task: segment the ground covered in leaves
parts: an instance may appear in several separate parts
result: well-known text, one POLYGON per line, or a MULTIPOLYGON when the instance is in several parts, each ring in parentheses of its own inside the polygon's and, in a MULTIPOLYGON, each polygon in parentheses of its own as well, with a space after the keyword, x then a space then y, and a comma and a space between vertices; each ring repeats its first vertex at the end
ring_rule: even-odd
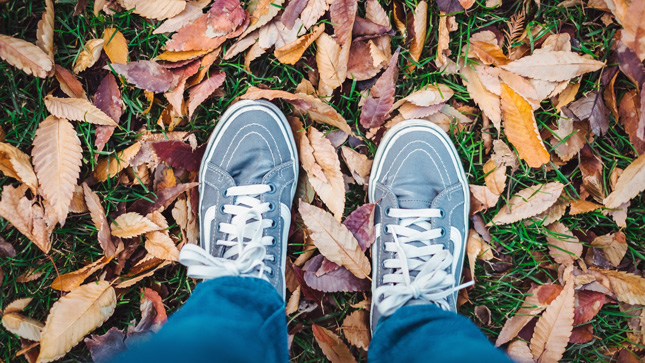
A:
POLYGON ((459 309, 517 361, 603 361, 636 362, 644 355, 645 285, 643 266, 645 163, 645 114, 641 109, 645 76, 645 1, 631 0, 502 1, 254 0, 242 4, 235 0, 88 0, 34 1, 1 0, 0 5, 0 162, 2 193, 0 201, 0 301, 3 328, 0 332, 0 361, 105 361, 142 335, 158 329, 189 296, 195 284, 176 261, 182 245, 198 241, 196 174, 204 145, 222 112, 238 99, 268 99, 279 104, 289 117, 298 143, 302 168, 289 243, 288 304, 291 355, 294 361, 366 361, 369 343, 370 249, 374 239, 373 206, 365 202, 371 160, 386 129, 405 119, 422 118, 440 125, 454 138, 471 185, 471 225, 463 280, 476 283, 460 293, 459 309), (90 325, 68 324, 81 318, 90 325))

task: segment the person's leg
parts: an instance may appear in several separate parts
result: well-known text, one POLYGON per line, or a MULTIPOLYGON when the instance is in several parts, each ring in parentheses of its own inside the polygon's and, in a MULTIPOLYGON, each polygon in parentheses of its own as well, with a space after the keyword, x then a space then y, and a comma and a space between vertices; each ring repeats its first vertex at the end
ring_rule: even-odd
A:
POLYGON ((393 315, 380 321, 376 329, 368 351, 369 363, 388 362, 404 362, 408 363, 419 362, 446 363, 451 362, 492 362, 509 363, 513 362, 501 351, 493 346, 475 324, 465 317, 455 313, 443 310, 432 304, 426 305, 405 306, 396 311, 393 315))
POLYGON ((288 362, 286 317, 282 298, 271 284, 261 279, 246 277, 222 277, 198 284, 194 292, 182 308, 170 317, 168 321, 157 334, 152 335, 150 339, 135 346, 114 360, 114 362, 211 362, 288 362))

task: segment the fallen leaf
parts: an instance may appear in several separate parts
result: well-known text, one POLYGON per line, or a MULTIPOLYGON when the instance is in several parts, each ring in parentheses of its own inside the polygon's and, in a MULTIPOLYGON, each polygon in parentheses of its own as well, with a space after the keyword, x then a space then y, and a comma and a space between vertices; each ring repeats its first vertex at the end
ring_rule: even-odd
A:
POLYGON ((106 180, 110 177, 114 177, 116 175, 122 170, 130 165, 129 162, 141 149, 141 143, 135 142, 133 145, 117 153, 113 156, 107 157, 100 159, 96 165, 93 175, 97 181, 102 182, 106 180))
POLYGON ((128 350, 125 341, 125 336, 123 332, 115 327, 111 327, 105 334, 101 335, 92 334, 89 338, 85 338, 84 341, 90 353, 94 363, 107 363, 112 362, 117 355, 128 350))
POLYGON ((614 267, 618 267, 623 258, 628 250, 628 246, 623 232, 617 232, 614 234, 609 234, 597 237, 592 241, 591 246, 602 251, 607 259, 614 267))
POLYGON ((588 119, 592 130, 596 135, 603 135, 608 131, 609 125, 609 110, 605 104, 602 96, 602 92, 598 91, 594 91, 589 93, 584 97, 574 102, 567 107, 578 119, 583 120, 588 119))
POLYGON ((552 233, 547 235, 547 240, 549 244, 549 253, 556 262, 561 264, 572 263, 581 256, 583 249, 583 245, 571 232, 565 225, 560 222, 556 222, 547 226, 547 229, 552 233))
POLYGON ((51 284, 52 289, 63 291, 71 291, 77 288, 90 276, 107 265, 112 259, 105 256, 94 262, 87 265, 75 271, 67 273, 57 276, 51 284))
POLYGON ((247 8, 250 14, 251 22, 249 27, 242 33, 241 37, 243 37, 255 30, 260 28, 271 21, 278 13, 282 8, 283 0, 253 0, 247 8))
POLYGON ((341 51, 341 46, 332 37, 325 33, 322 33, 316 40, 317 51, 316 55, 316 59, 321 82, 334 89, 340 86, 345 81, 345 74, 341 68, 339 59, 341 51))
POLYGON ((642 277, 628 272, 611 270, 591 267, 593 270, 598 272, 603 275, 609 280, 611 291, 615 294, 619 301, 625 302, 631 304, 645 305, 645 279, 642 277))
POLYGON ((313 333, 316 341, 326 357, 333 363, 349 363, 356 362, 355 358, 352 355, 348 348, 336 334, 318 325, 314 324, 312 326, 313 333))
POLYGON ((49 362, 62 357, 73 347, 79 343, 87 334, 104 323, 114 312, 116 305, 116 293, 108 281, 101 281, 81 286, 63 297, 53 304, 41 336, 41 346, 38 362, 49 362))
POLYGON ((407 70, 411 72, 415 69, 419 60, 425 44, 427 24, 428 5, 426 1, 424 0, 419 2, 413 13, 408 15, 412 16, 408 18, 407 25, 407 29, 410 46, 409 50, 411 59, 408 62, 407 70))
POLYGON ((365 251, 374 243, 375 239, 374 214, 375 204, 368 203, 370 204, 365 204, 357 208, 343 221, 343 225, 351 232, 356 239, 362 251, 365 251))
POLYGON ((82 183, 85 201, 93 223, 98 231, 98 240, 105 256, 110 257, 114 255, 116 251, 116 246, 114 242, 111 238, 111 233, 109 227, 109 223, 106 217, 105 211, 101 204, 100 199, 96 193, 90 189, 86 183, 82 183))
POLYGON ((447 58, 451 53, 449 46, 450 40, 450 35, 451 29, 448 24, 449 17, 445 15, 445 12, 439 15, 438 37, 435 63, 438 68, 443 69, 447 69, 450 65, 450 59, 447 58))
POLYGON ((8 177, 14 178, 28 186, 32 192, 36 192, 38 188, 38 182, 30 160, 29 156, 11 144, 0 142, 0 170, 8 177))
POLYGON ((577 326, 573 328, 569 339, 569 343, 574 343, 578 344, 587 343, 594 339, 593 330, 593 324, 587 324, 585 325, 577 326))
POLYGON ((545 211, 541 213, 531 217, 530 220, 540 223, 544 226, 547 226, 553 223, 557 222, 565 215, 567 206, 568 206, 568 202, 565 198, 560 198, 550 207, 545 211))
POLYGON ((558 182, 551 182, 551 183, 535 185, 522 190, 510 198, 506 207, 501 209, 491 222, 497 225, 513 223, 531 217, 546 210, 556 202, 564 189, 564 185, 558 182))
POLYGON ((77 74, 81 72, 94 65, 98 60, 101 54, 105 41, 102 39, 93 39, 88 41, 87 41, 79 51, 79 52, 73 67, 73 72, 77 74))
POLYGON ((41 337, 41 332, 44 326, 44 324, 39 321, 29 318, 15 312, 7 313, 5 312, 2 317, 2 324, 6 330, 19 336, 19 337, 33 341, 40 341, 41 337))
POLYGON ((129 238, 153 231, 161 230, 162 228, 147 218, 135 212, 130 212, 121 215, 115 219, 111 226, 112 235, 118 237, 125 238, 129 238))
POLYGON ((151 2, 144 0, 118 0, 119 4, 127 10, 133 10, 133 12, 147 18, 161 20, 174 17, 183 11, 186 6, 186 0, 166 0, 151 2))
MULTIPOLYGON (((300 59, 308 47, 322 35, 324 31, 324 25, 320 24, 313 29, 311 33, 306 34, 300 37, 296 40, 275 49, 274 54, 275 56, 281 63, 293 65, 300 59)), ((291 0, 290 4, 296 2, 291 0)))
MULTIPOLYGON (((103 79, 99 85, 94 96, 94 105, 100 110, 109 116, 118 124, 125 108, 116 79, 113 74, 108 74, 103 79)), ((101 151, 112 135, 116 127, 113 126, 98 125, 96 129, 96 133, 95 145, 98 151, 101 151)))
POLYGON ((496 42, 494 43, 490 43, 482 41, 472 40, 471 38, 470 44, 469 51, 472 51, 477 57, 480 60, 485 64, 498 66, 503 65, 508 63, 509 61, 506 56, 496 42))
POLYGON ((333 262, 345 267, 357 277, 362 279, 370 276, 371 268, 371 264, 359 246, 358 242, 347 228, 336 221, 331 215, 316 207, 301 201, 299 205, 299 211, 304 221, 311 233, 311 237, 315 245, 326 258, 333 262))
POLYGON ((114 120, 88 101, 87 99, 77 98, 60 98, 48 95, 43 98, 48 111, 53 115, 59 118, 63 118, 78 121, 83 121, 99 125, 103 125, 116 126, 117 124, 114 120))
POLYGON ((28 74, 32 74, 37 77, 46 78, 49 73, 53 68, 53 63, 48 54, 35 45, 23 40, 0 34, 0 58, 13 66, 18 68, 28 74))
POLYGON ((341 50, 339 54, 337 65, 338 71, 338 76, 341 80, 341 84, 345 80, 347 72, 347 67, 349 59, 349 54, 351 47, 352 34, 358 6, 357 0, 334 0, 331 4, 329 10, 330 19, 333 25, 336 42, 341 46, 341 50))
POLYGON ((127 81, 134 84, 138 88, 157 93, 162 93, 168 91, 172 85, 174 78, 172 73, 154 61, 141 60, 136 62, 132 62, 125 64, 115 63, 105 67, 111 67, 118 74, 126 78, 127 81))
POLYGON ((103 35, 104 44, 103 49, 108 57, 112 63, 117 63, 126 64, 128 59, 128 45, 127 41, 121 32, 114 28, 105 28, 103 35))
POLYGON ((616 48, 618 63, 620 70, 639 88, 645 80, 645 66, 636 53, 629 48, 623 43, 619 41, 616 48))
POLYGON ((464 9, 459 0, 438 0, 437 5, 440 11, 444 13, 454 13, 459 12, 464 10, 464 9))
POLYGON ((604 205, 608 208, 618 208, 624 203, 629 201, 638 195, 641 191, 645 190, 645 154, 642 154, 625 169, 618 179, 613 192, 608 197, 604 199, 604 205))
POLYGON ((581 290, 576 291, 574 310, 574 325, 578 325, 586 323, 592 320, 603 307, 605 300, 605 294, 593 291, 581 290))
POLYGON ((192 116, 196 108, 204 102, 213 92, 224 84, 225 78, 226 76, 224 72, 217 72, 219 73, 211 74, 208 78, 189 90, 188 111, 188 119, 192 118, 192 116))
POLYGON ((76 78, 72 73, 65 68, 59 65, 55 65, 55 76, 59 83, 61 89, 64 93, 70 97, 75 98, 87 98, 87 97, 82 85, 76 78))
POLYGON ((495 161, 491 159, 483 165, 483 170, 485 174, 484 178, 486 186, 491 192, 495 194, 500 195, 504 192, 506 184, 506 167, 501 167, 496 165, 495 161))
POLYGON ((622 20, 623 27, 621 41, 632 50, 636 53, 641 61, 645 60, 645 37, 642 35, 645 34, 645 24, 643 24, 642 20, 645 16, 645 4, 640 1, 632 1, 629 5, 622 20))
POLYGON ((54 62, 54 23, 55 19, 54 10, 54 5, 52 0, 45 0, 45 11, 42 16, 39 22, 38 21, 36 39, 37 37, 36 45, 48 55, 52 63, 54 62))
POLYGON ((645 141, 637 136, 637 131, 640 123, 643 118, 641 110, 641 102, 636 89, 633 89, 626 92, 623 96, 618 107, 619 117, 620 121, 624 127, 625 131, 629 137, 629 140, 640 155, 645 154, 645 141))
POLYGON ((582 200, 574 200, 570 202, 570 207, 569 214, 574 215, 586 213, 599 209, 604 207, 599 204, 588 201, 582 200))
POLYGON ((366 351, 367 351, 371 339, 371 335, 369 325, 370 318, 367 310, 357 310, 346 316, 344 320, 341 328, 348 342, 353 345, 366 351))
POLYGON ((333 0, 309 0, 307 4, 301 13, 301 17, 300 18, 305 28, 308 28, 312 26, 317 23, 320 18, 326 13, 329 7, 333 0))
POLYGON ((515 340, 508 345, 506 352, 509 357, 516 363, 534 363, 533 356, 531 352, 527 342, 519 340, 515 340))
POLYGON ((504 130, 509 140, 518 151, 521 158, 525 160, 530 167, 537 168, 550 161, 550 155, 544 145, 537 126, 536 120, 531 107, 527 101, 505 84, 502 84, 501 103, 502 115, 504 122, 504 130))
POLYGON ((474 213, 491 208, 496 206, 499 199, 499 195, 495 194, 488 188, 484 186, 474 185, 470 184, 469 187, 471 196, 470 200, 471 206, 471 213, 474 213))
POLYGON ((398 68, 397 63, 399 54, 397 50, 390 60, 389 64, 385 72, 379 78, 371 89, 368 97, 361 109, 360 121, 362 126, 366 128, 378 127, 382 125, 394 103, 395 85, 398 72, 398 68))
POLYGON ((153 143, 152 146, 157 156, 169 165, 173 167, 179 167, 191 171, 198 171, 200 166, 202 157, 205 150, 205 144, 195 149, 182 141, 174 140, 153 143))
POLYGON ((53 208, 61 225, 65 223, 73 193, 79 177, 82 160, 82 150, 81 143, 72 124, 65 120, 50 116, 41 122, 35 134, 32 153, 34 168, 40 182, 41 193, 53 208))
MULTIPOLYGON (((500 126, 502 117, 501 110, 500 97, 489 91, 482 83, 477 73, 469 66, 465 66, 460 69, 460 73, 470 95, 477 105, 481 108, 484 113, 493 123, 498 130, 502 129, 500 126)), ((517 99, 523 106, 525 101, 517 99)))
POLYGON ((176 247, 174 242, 167 233, 156 231, 146 233, 145 249, 153 256, 160 259, 172 261, 179 261, 179 249, 176 247))
POLYGON ((500 67, 504 69, 525 77, 542 80, 557 82, 566 81, 584 74, 598 70, 605 66, 605 63, 598 61, 589 59, 572 52, 560 51, 540 50, 531 55, 518 59, 500 67))
POLYGON ((0 257, 6 257, 13 258, 16 254, 16 252, 12 244, 9 243, 4 240, 4 238, 0 237, 0 257))
POLYGON ((196 1, 187 1, 185 8, 181 12, 176 15, 165 21, 157 28, 153 32, 153 34, 158 34, 171 33, 177 31, 186 25, 194 21, 203 15, 202 9, 204 5, 196 1))
POLYGON ((350 148, 346 146, 342 146, 341 151, 342 156, 344 160, 352 175, 358 184, 363 185, 367 184, 369 175, 371 168, 373 160, 369 160, 367 156, 359 153, 350 148))
POLYGON ((183 193, 190 190, 200 184, 197 182, 192 182, 190 183, 183 183, 162 190, 155 195, 149 195, 146 197, 150 200, 143 199, 139 199, 128 208, 129 211, 139 213, 143 215, 146 215, 155 211, 166 209, 173 202, 183 193))

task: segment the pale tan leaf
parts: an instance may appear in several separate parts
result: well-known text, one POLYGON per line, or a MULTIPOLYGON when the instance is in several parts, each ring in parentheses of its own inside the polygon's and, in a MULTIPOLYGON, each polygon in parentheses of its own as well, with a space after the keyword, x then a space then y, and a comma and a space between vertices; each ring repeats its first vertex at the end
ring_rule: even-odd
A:
POLYGON ((569 214, 574 215, 586 213, 599 209, 604 207, 599 204, 590 201, 582 200, 572 200, 570 203, 570 207, 569 214))
POLYGON ((327 124, 338 128, 349 135, 354 135, 346 121, 333 107, 317 97, 310 95, 299 93, 295 95, 303 101, 307 102, 308 106, 306 109, 301 109, 300 113, 305 113, 309 115, 311 119, 319 123, 327 124))
POLYGON ((6 176, 14 178, 28 186, 32 192, 36 193, 38 186, 38 182, 29 158, 29 156, 11 144, 0 142, 0 169, 6 176))
POLYGON ((250 14, 251 21, 249 26, 240 36, 241 39, 255 30, 259 29, 273 19, 280 11, 285 0, 252 0, 247 8, 250 14))
POLYGON ((48 55, 37 46, 24 40, 15 38, 0 34, 0 58, 11 65, 20 69, 28 74, 32 74, 37 77, 46 78, 48 74, 53 68, 53 63, 48 55))
POLYGON ((559 182, 553 182, 545 184, 539 184, 522 190, 510 198, 506 207, 502 208, 493 219, 492 223, 499 225, 512 223, 534 216, 546 210, 556 202, 564 189, 564 185, 559 182))
POLYGON ((481 41, 473 40, 471 39, 470 43, 469 52, 473 52, 484 64, 500 66, 508 63, 508 60, 502 50, 497 44, 497 42, 492 43, 481 41))
POLYGON ((96 107, 86 99, 76 98, 59 98, 51 95, 46 95, 44 101, 48 111, 53 115, 60 118, 64 118, 77 121, 84 121, 95 124, 100 125, 119 126, 112 118, 96 107))
POLYGON ((101 269, 113 259, 104 256, 96 261, 85 266, 78 270, 57 276, 51 284, 52 289, 63 291, 71 291, 77 288, 91 275, 95 272, 101 269))
POLYGON ((356 361, 349 349, 336 334, 326 329, 315 324, 313 324, 312 328, 315 339, 325 356, 333 363, 356 363, 356 361))
POLYGON ((550 161, 550 155, 544 144, 540 135, 536 120, 531 107, 527 101, 505 84, 502 84, 501 101, 502 114, 504 121, 504 130, 509 140, 518 151, 520 158, 526 161, 530 167, 537 168, 550 161))
POLYGON ((352 233, 329 214, 321 209, 301 201, 300 200, 299 211, 304 221, 311 233, 311 237, 315 245, 325 257, 336 264, 344 266, 358 278, 369 278, 371 270, 371 265, 352 233))
POLYGON ((442 69, 448 66, 450 61, 447 56, 450 55, 449 42, 450 44, 450 29, 448 26, 448 18, 445 14, 441 14, 439 17, 438 37, 435 64, 436 62, 437 67, 442 69))
POLYGON ((179 260, 179 251, 174 242, 167 233, 167 231, 154 231, 152 232, 146 233, 145 249, 153 256, 162 260, 177 261, 179 260))
POLYGON ((498 130, 500 130, 501 118, 500 97, 489 91, 482 83, 477 73, 473 69, 468 66, 464 66, 460 70, 464 84, 465 84, 470 95, 475 102, 492 122, 498 130))
POLYGON ((0 204, 0 215, 8 221, 23 234, 38 246, 44 253, 48 253, 51 248, 51 244, 50 235, 53 230, 57 220, 57 217, 50 206, 44 210, 35 200, 29 200, 25 195, 27 188, 26 184, 16 188, 10 185, 3 186, 2 197, 0 204))
POLYGON ((510 343, 507 348, 506 352, 509 357, 516 363, 533 363, 534 361, 530 349, 528 345, 525 341, 517 340, 510 343))
POLYGON ((123 6, 126 10, 130 10, 134 9, 134 13, 138 14, 144 17, 152 19, 161 20, 173 17, 183 11, 186 6, 186 0, 160 0, 156 1, 142 0, 118 0, 119 4, 123 6))
POLYGON ((410 55, 411 59, 408 64, 408 71, 412 71, 416 68, 416 64, 420 59, 425 44, 427 25, 428 4, 425 0, 420 2, 419 2, 414 12, 413 20, 411 24, 413 29, 408 29, 408 34, 412 35, 410 42, 410 55))
MULTIPOLYGON (((622 23, 623 27, 621 41, 627 46, 638 56, 641 61, 645 60, 645 22, 642 21, 645 17, 645 3, 642 1, 632 0, 625 13, 622 23)), ((616 1, 617 4, 620 1, 616 1)))
POLYGON ((286 44, 276 49, 274 52, 275 56, 281 63, 293 65, 300 59, 308 47, 322 35, 324 31, 324 24, 317 25, 311 33, 303 35, 293 42, 286 44))
POLYGON ((92 39, 85 43, 83 47, 80 50, 73 67, 73 71, 76 75, 81 72, 94 65, 99 59, 105 42, 104 39, 92 39))
POLYGON ((111 233, 108 221, 106 217, 105 211, 97 194, 90 189, 88 185, 84 182, 82 185, 84 192, 84 196, 86 204, 93 222, 98 231, 98 241, 105 255, 109 257, 114 255, 116 251, 116 247, 111 237, 111 233))
POLYGON ((261 47, 259 42, 252 45, 245 56, 245 69, 250 72, 250 65, 252 61, 258 58, 266 52, 268 50, 265 48, 261 47))
POLYGON ((100 182, 106 181, 108 177, 113 177, 119 173, 120 171, 129 166, 130 161, 134 156, 138 154, 141 148, 141 143, 137 142, 127 148, 119 152, 114 156, 107 157, 100 159, 96 165, 93 175, 100 182))
POLYGON ((83 188, 77 185, 74 190, 69 210, 72 213, 84 213, 88 212, 87 206, 84 197, 83 188))
POLYGON ((626 253, 628 248, 628 245, 625 239, 625 234, 621 232, 618 232, 614 234, 609 234, 597 237, 592 241, 591 246, 602 250, 606 258, 613 266, 618 267, 626 253))
POLYGON ((52 0, 45 0, 45 10, 40 21, 39 21, 37 26, 36 45, 45 52, 53 63, 54 61, 54 23, 55 19, 54 14, 54 5, 52 0))
MULTIPOLYGON (((565 198, 561 198, 545 211, 541 213, 531 217, 530 220, 534 221, 539 222, 544 226, 548 226, 548 225, 558 221, 565 215, 567 206, 568 206, 568 202, 565 198)), ((525 225, 529 223, 529 221, 525 221, 525 225)))
POLYGON ((103 35, 104 44, 103 48, 106 54, 112 63, 119 63, 126 64, 128 61, 128 43, 127 41, 121 32, 114 28, 105 28, 103 35))
POLYGON ((112 235, 123 238, 129 238, 153 231, 161 230, 162 228, 149 219, 135 212, 130 212, 121 215, 115 219, 111 226, 112 235))
POLYGON ((641 191, 645 190, 645 154, 642 154, 627 167, 620 176, 613 191, 603 202, 607 208, 619 208, 624 203, 629 201, 638 195, 641 191))
POLYGON ((32 156, 36 174, 40 182, 41 194, 53 208, 60 224, 64 225, 69 209, 70 204, 80 173, 80 169, 82 162, 82 147, 73 125, 66 120, 49 115, 39 126, 36 131, 33 143, 32 156))
POLYGON ((592 267, 595 270, 599 272, 608 279, 613 293, 615 294, 619 301, 625 302, 631 304, 645 305, 645 278, 627 272, 612 270, 601 269, 592 267))
POLYGON ((226 52, 223 57, 224 60, 229 60, 242 52, 250 47, 258 41, 259 37, 259 31, 256 30, 250 34, 245 37, 238 40, 232 45, 226 49, 226 52))
POLYGON ((325 33, 323 33, 317 38, 316 43, 317 48, 316 59, 318 68, 322 82, 333 89, 338 87, 345 81, 345 74, 341 74, 342 70, 339 66, 339 60, 341 49, 341 47, 332 37, 325 33))
POLYGON ((348 315, 343 321, 342 328, 345 337, 350 344, 367 351, 371 338, 371 334, 369 325, 370 319, 368 310, 357 310, 348 315))
POLYGON ((575 295, 574 294, 574 284, 571 272, 571 268, 565 270, 565 274, 568 272, 570 276, 566 277, 567 281, 564 288, 557 298, 547 307, 545 311, 536 324, 534 333, 530 343, 531 352, 536 362, 556 362, 561 359, 568 343, 573 329, 575 295))
POLYGON ((367 156, 359 153, 350 148, 346 146, 342 146, 341 151, 342 156, 345 162, 357 183, 361 185, 365 185, 368 181, 368 178, 370 173, 373 160, 369 160, 367 156))
POLYGON ((501 66, 502 68, 522 76, 541 80, 558 82, 572 79, 586 73, 595 71, 605 66, 605 63, 583 57, 575 53, 566 51, 557 51, 543 50, 501 66))
POLYGON ((333 0, 309 0, 307 4, 301 13, 301 20, 305 28, 308 28, 312 26, 317 23, 320 18, 326 13, 329 7, 333 0))
POLYGON ((286 315, 290 315, 298 311, 300 301, 301 293, 301 288, 299 285, 293 292, 290 297, 286 305, 285 311, 286 315))
POLYGON ((3 314, 16 313, 24 310, 29 304, 33 299, 34 298, 23 298, 15 300, 8 304, 6 306, 2 312, 3 314))
POLYGON ((547 240, 549 244, 548 249, 551 256, 556 262, 561 264, 572 263, 581 256, 583 249, 583 245, 571 232, 565 225, 560 222, 556 222, 547 226, 547 229, 553 233, 547 235, 547 240))
POLYGON ((183 11, 178 14, 170 19, 167 20, 156 29, 152 34, 158 34, 171 33, 177 31, 187 24, 191 23, 203 15, 202 8, 208 4, 203 1, 200 3, 196 1, 188 1, 183 11))
POLYGON ((483 165, 483 170, 485 174, 485 183, 487 188, 491 190, 491 192, 495 194, 500 195, 504 192, 506 183, 506 167, 498 167, 495 162, 495 161, 491 159, 483 165))
POLYGON ((5 313, 2 317, 2 325, 10 332, 19 336, 19 337, 33 341, 40 341, 41 336, 41 332, 44 326, 44 324, 36 320, 29 318, 17 313, 5 313))
POLYGON ((62 357, 72 348, 76 345, 89 333, 104 323, 114 312, 116 305, 116 293, 108 281, 100 281, 81 286, 58 300, 52 307, 41 335, 41 347, 37 362, 49 362, 62 357))
POLYGON ((488 260, 494 258, 491 246, 483 240, 483 239, 474 229, 470 229, 468 238, 467 242, 466 253, 468 257, 470 270, 474 277, 475 265, 477 259, 488 260))

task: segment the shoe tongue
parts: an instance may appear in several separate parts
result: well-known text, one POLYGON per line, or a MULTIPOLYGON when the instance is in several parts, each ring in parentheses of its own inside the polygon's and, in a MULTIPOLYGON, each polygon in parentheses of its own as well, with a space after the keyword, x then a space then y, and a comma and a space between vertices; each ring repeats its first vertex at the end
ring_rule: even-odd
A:
POLYGON ((409 209, 419 209, 430 208, 432 202, 443 188, 439 186, 430 185, 426 182, 420 183, 415 178, 397 178, 394 182, 391 188, 396 194, 400 208, 409 209))

